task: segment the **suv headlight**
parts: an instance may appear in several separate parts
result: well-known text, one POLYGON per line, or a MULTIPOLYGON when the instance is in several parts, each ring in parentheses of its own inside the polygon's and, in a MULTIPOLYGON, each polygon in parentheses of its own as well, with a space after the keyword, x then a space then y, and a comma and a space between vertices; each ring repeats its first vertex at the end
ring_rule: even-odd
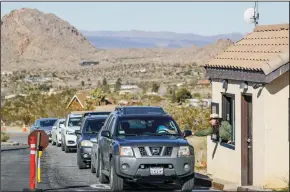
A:
POLYGON ((87 147, 91 147, 94 145, 88 140, 84 140, 82 141, 81 142, 81 146, 87 147))
POLYGON ((128 146, 121 146, 120 149, 120 156, 124 156, 133 157, 134 156, 132 148, 128 146))
POLYGON ((186 156, 190 156, 190 151, 189 146, 180 146, 180 147, 178 151, 178 156, 181 157, 186 156))
POLYGON ((75 135, 75 133, 70 131, 66 131, 66 134, 69 135, 75 135))

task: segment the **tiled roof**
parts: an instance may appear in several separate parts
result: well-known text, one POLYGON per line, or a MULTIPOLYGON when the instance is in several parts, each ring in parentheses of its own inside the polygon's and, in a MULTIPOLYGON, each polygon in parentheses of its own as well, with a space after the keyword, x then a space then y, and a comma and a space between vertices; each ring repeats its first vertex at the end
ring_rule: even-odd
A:
POLYGON ((223 53, 219 54, 215 59, 211 60, 206 64, 204 66, 239 69, 263 71, 266 75, 283 65, 289 62, 289 24, 278 24, 276 25, 264 25, 256 26, 253 32, 247 35, 242 39, 226 49, 223 53))

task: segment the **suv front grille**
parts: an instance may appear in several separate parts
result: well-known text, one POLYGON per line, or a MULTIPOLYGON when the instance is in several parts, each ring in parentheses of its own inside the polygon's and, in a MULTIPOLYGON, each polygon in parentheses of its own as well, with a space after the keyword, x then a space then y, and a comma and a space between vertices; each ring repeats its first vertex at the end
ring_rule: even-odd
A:
POLYGON ((172 155, 173 147, 166 147, 165 151, 164 156, 171 156, 172 155))
POLYGON ((141 156, 170 156, 172 155, 173 147, 138 147, 139 151, 141 156))
POLYGON ((141 156, 148 156, 146 151, 144 147, 139 147, 139 149, 141 156))

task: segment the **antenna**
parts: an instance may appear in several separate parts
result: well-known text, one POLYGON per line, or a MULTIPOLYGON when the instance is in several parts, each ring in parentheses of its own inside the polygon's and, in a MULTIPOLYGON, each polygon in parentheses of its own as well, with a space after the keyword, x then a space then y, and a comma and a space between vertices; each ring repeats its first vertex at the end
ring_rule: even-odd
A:
POLYGON ((244 13, 244 19, 247 23, 252 24, 254 23, 255 25, 255 27, 258 23, 259 16, 258 9, 258 2, 255 2, 255 4, 254 8, 248 8, 244 13))

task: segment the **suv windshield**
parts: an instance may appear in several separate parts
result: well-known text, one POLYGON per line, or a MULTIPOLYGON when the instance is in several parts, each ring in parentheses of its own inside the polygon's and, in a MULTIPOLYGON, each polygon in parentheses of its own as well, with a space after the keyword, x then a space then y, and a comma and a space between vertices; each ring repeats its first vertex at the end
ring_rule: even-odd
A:
POLYGON ((71 127, 76 126, 80 126, 81 124, 81 117, 71 117, 70 119, 69 117, 68 126, 71 127))
POLYGON ((39 123, 40 127, 49 127, 54 125, 57 120, 58 119, 50 119, 48 120, 40 120, 40 121, 39 123))
POLYGON ((106 119, 105 118, 102 118, 98 119, 90 119, 86 120, 85 124, 82 131, 84 133, 95 133, 100 131, 100 130, 103 126, 106 119))
POLYGON ((124 117, 120 118, 118 123, 117 130, 117 134, 118 136, 125 135, 173 135, 180 134, 178 126, 174 120, 172 118, 168 117, 152 116, 148 116, 150 117, 124 117))

